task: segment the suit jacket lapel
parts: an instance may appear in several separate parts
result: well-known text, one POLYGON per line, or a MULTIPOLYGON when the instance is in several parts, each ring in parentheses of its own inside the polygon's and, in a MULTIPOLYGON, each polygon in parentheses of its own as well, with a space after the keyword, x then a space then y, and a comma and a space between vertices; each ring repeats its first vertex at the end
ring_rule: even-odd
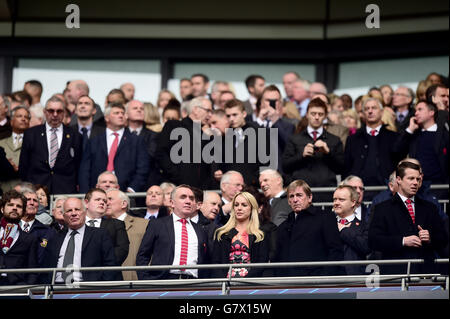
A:
POLYGON ((83 236, 82 251, 82 255, 83 257, 83 252, 86 251, 86 248, 92 236, 92 234, 94 230, 92 227, 85 226, 84 237, 83 236))
MULTIPOLYGON (((165 221, 171 247, 169 247, 169 251, 173 252, 175 248, 175 232, 173 222, 173 217, 171 216, 167 218, 165 218, 165 221)), ((173 255, 172 253, 172 257, 173 259, 173 255)))
POLYGON ((127 233, 128 233, 129 229, 132 228, 134 220, 135 219, 131 216, 127 214, 124 220, 127 233))
POLYGON ((128 129, 129 128, 125 128, 124 133, 122 137, 118 146, 117 152, 116 155, 117 156, 125 146, 128 142, 127 140, 129 139, 131 134, 128 129))
POLYGON ((48 162, 49 156, 48 146, 49 147, 47 140, 46 131, 46 124, 43 124, 40 136, 40 141, 43 145, 43 147, 42 148, 45 154, 45 158, 48 162))

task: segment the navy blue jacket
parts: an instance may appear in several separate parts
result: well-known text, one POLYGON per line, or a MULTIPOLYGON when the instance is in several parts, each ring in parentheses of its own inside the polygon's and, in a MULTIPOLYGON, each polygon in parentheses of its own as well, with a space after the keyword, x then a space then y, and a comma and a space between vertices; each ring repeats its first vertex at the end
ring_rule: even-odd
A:
MULTIPOLYGON (((114 171, 118 181, 121 191, 126 191, 128 187, 132 188, 135 192, 145 191, 146 189, 150 160, 142 138, 132 134, 126 127, 124 133, 120 141, 114 160, 114 171)), ((96 185, 98 176, 107 169, 108 159, 108 151, 107 146, 106 133, 100 134, 89 140, 81 161, 79 177, 80 192, 85 193, 96 185)))

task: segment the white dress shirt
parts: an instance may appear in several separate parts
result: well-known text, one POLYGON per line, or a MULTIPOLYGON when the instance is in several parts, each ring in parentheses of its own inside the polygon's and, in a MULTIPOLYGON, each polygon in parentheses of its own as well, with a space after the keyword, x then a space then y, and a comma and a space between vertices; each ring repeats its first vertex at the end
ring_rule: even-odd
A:
POLYGON ((95 220, 94 224, 96 228, 100 228, 101 222, 101 218, 90 218, 90 217, 86 215, 86 217, 85 224, 90 227, 92 227, 89 222, 91 220, 95 220))
POLYGON ((358 219, 362 221, 362 207, 360 206, 358 206, 355 210, 354 214, 358 219))
POLYGON ((28 223, 29 224, 28 231, 30 231, 33 224, 35 220, 34 219, 31 221, 26 222, 22 220, 20 220, 19 225, 20 223, 20 227, 23 231, 24 230, 25 224, 26 223, 28 223))
POLYGON ((157 213, 152 213, 148 211, 147 211, 145 216, 144 219, 150 219, 150 217, 154 216, 156 218, 158 217, 159 211, 155 212, 157 213))
MULTIPOLYGON (((52 131, 50 130, 54 129, 47 123, 45 125, 46 129, 46 133, 48 150, 49 157, 48 158, 50 164, 51 146, 51 141, 52 131)), ((61 147, 63 136, 63 126, 62 124, 57 128, 56 133, 58 145, 58 151, 61 147)))
MULTIPOLYGON (((78 234, 74 235, 75 245, 74 256, 73 263, 74 267, 81 267, 81 260, 82 246, 85 229, 87 225, 83 225, 81 228, 77 229, 78 234)), ((66 235, 60 250, 58 259, 57 268, 62 268, 63 266, 64 257, 71 234, 73 230, 69 228, 66 235)), ((83 281, 81 272, 74 272, 73 277, 74 281, 83 281)), ((63 282, 62 272, 57 272, 55 282, 63 282)))
POLYGON ((307 130, 308 134, 312 137, 310 138, 314 138, 313 131, 314 131, 318 132, 317 136, 317 140, 323 133, 323 126, 321 126, 321 127, 317 129, 313 129, 312 127, 308 125, 307 128, 307 130))
POLYGON ((124 221, 127 215, 127 213, 125 212, 121 214, 117 219, 123 221, 124 221))
MULTIPOLYGON (((198 240, 197 235, 191 223, 190 219, 187 219, 186 225, 187 229, 188 237, 188 244, 187 265, 194 265, 198 263, 198 240)), ((182 225, 181 218, 175 214, 172 214, 173 218, 175 237, 175 244, 173 264, 171 265, 180 265, 181 245, 182 238, 181 240, 182 225)), ((185 273, 193 276, 198 278, 198 269, 187 269, 183 272, 179 269, 170 270, 170 273, 177 274, 185 273)))
POLYGON ((379 127, 374 128, 374 129, 367 126, 366 127, 366 131, 368 135, 371 135, 371 131, 375 129, 376 130, 375 135, 376 136, 378 135, 382 126, 382 125, 377 126, 379 127))
POLYGON ((115 135, 112 133, 118 133, 118 145, 120 145, 121 140, 123 136, 124 132, 125 129, 123 128, 115 132, 108 128, 106 129, 107 143, 107 149, 108 155, 109 155, 112 144, 115 139, 115 135))
POLYGON ((338 224, 342 219, 346 219, 347 221, 347 223, 349 223, 353 221, 356 217, 355 213, 354 213, 346 217, 344 217, 342 218, 337 215, 336 216, 338 224))
POLYGON ((16 149, 19 145, 19 142, 20 144, 23 140, 23 133, 21 134, 17 134, 13 132, 12 134, 13 142, 13 143, 16 149))

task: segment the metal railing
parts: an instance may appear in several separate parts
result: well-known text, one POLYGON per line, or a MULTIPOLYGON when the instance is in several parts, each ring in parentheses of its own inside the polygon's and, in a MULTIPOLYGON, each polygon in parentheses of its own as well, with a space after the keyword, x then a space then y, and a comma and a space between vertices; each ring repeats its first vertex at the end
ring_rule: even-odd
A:
MULTIPOLYGON (((410 283, 418 283, 423 279, 429 279, 444 286, 447 292, 449 288, 449 275, 437 273, 419 274, 410 274, 411 265, 424 263, 424 259, 400 259, 396 260, 374 260, 340 261, 294 262, 235 264, 210 264, 177 266, 171 265, 145 266, 84 267, 76 268, 34 268, 12 269, 2 269, 0 273, 52 273, 51 284, 12 286, 0 286, 0 295, 13 291, 20 291, 43 290, 45 299, 51 299, 55 291, 62 292, 77 289, 119 289, 168 288, 192 286, 209 288, 214 287, 221 287, 222 295, 229 295, 232 287, 239 287, 251 285, 267 286, 336 285, 366 285, 374 283, 401 283, 401 291, 407 291, 410 283), (228 269, 228 278, 190 279, 172 279, 125 281, 76 282, 67 284, 59 284, 55 282, 56 274, 62 272, 81 271, 85 272, 94 271, 144 271, 171 270, 174 269, 228 269), (302 267, 324 267, 358 265, 404 265, 408 266, 405 274, 382 275, 375 271, 367 275, 323 276, 268 277, 242 278, 235 278, 230 275, 233 268, 265 268, 302 267)), ((450 259, 435 259, 435 264, 448 264, 450 259)))
MULTIPOLYGON (((85 194, 61 194, 57 195, 50 195, 50 206, 49 211, 51 212, 53 208, 53 201, 56 196, 63 196, 80 198, 84 198, 85 194)), ((311 189, 312 193, 319 193, 334 192, 337 187, 313 187, 311 189)), ((383 191, 389 188, 386 185, 384 186, 365 186, 364 188, 366 192, 373 191, 383 191)), ((449 185, 445 184, 432 184, 429 189, 436 190, 442 190, 449 189, 449 185)), ((145 197, 147 192, 136 192, 134 193, 126 193, 128 197, 132 198, 145 197)), ((334 205, 332 202, 316 202, 312 204, 315 206, 319 206, 326 207, 334 205)), ((445 204, 450 201, 447 199, 441 199, 438 203, 445 204)), ((370 205, 372 201, 364 201, 363 204, 370 205)), ((220 194, 222 192, 219 190, 208 190, 213 191, 220 194)), ((444 212, 446 212, 446 209, 444 205, 444 212)), ((141 209, 141 207, 138 207, 134 209, 141 209)))

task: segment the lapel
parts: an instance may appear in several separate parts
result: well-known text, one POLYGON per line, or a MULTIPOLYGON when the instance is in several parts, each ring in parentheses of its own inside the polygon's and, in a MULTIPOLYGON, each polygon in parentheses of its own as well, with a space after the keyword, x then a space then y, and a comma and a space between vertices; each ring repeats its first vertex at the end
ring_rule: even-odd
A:
POLYGON ((46 124, 42 124, 40 130, 39 143, 43 146, 42 149, 48 162, 49 155, 48 148, 49 146, 47 142, 46 129, 46 124))
POLYGON ((420 198, 416 195, 415 198, 414 206, 415 216, 415 225, 422 225, 420 226, 424 229, 427 229, 425 225, 426 221, 426 216, 427 216, 425 207, 422 205, 423 203, 420 198))
POLYGON ((84 236, 83 239, 82 247, 82 251, 81 253, 83 258, 83 255, 86 250, 87 245, 88 245, 90 240, 92 237, 92 235, 95 230, 93 227, 85 226, 84 236))
POLYGON ((125 148, 128 143, 128 139, 132 138, 131 137, 131 134, 127 127, 126 129, 125 127, 123 135, 118 146, 118 147, 117 151, 116 156, 125 148))
MULTIPOLYGON (((101 151, 105 154, 106 158, 106 161, 108 161, 108 156, 107 139, 107 134, 106 130, 104 131, 102 135, 99 136, 99 141, 100 151, 101 151)), ((94 146, 95 148, 95 143, 94 146)))
POLYGON ((57 159, 62 157, 60 156, 65 156, 67 153, 68 155, 68 148, 70 145, 70 140, 72 136, 72 132, 64 125, 62 125, 63 129, 61 145, 58 151, 57 158, 57 159))
POLYGON ((8 147, 12 152, 16 151, 16 149, 13 142, 13 135, 12 135, 6 139, 5 142, 8 147))
POLYGON ((165 221, 164 222, 166 227, 167 233, 169 237, 170 246, 168 251, 174 252, 175 242, 175 232, 173 222, 173 217, 170 215, 161 220, 165 221))
POLYGON ((124 220, 127 233, 128 233, 129 229, 131 229, 133 226, 134 218, 128 214, 127 214, 124 220))
MULTIPOLYGON (((400 216, 404 221, 406 219, 410 225, 410 226, 414 226, 411 217, 407 208, 405 204, 397 193, 393 196, 392 200, 393 200, 396 204, 399 208, 400 216)), ((415 197, 415 201, 414 205, 416 206, 417 201, 417 194, 415 197)), ((417 207, 414 208, 415 214, 417 210, 417 207)))
POLYGON ((198 254, 199 258, 204 255, 204 252, 206 252, 206 245, 202 232, 201 226, 191 221, 191 225, 192 225, 195 231, 197 237, 198 243, 198 254))

